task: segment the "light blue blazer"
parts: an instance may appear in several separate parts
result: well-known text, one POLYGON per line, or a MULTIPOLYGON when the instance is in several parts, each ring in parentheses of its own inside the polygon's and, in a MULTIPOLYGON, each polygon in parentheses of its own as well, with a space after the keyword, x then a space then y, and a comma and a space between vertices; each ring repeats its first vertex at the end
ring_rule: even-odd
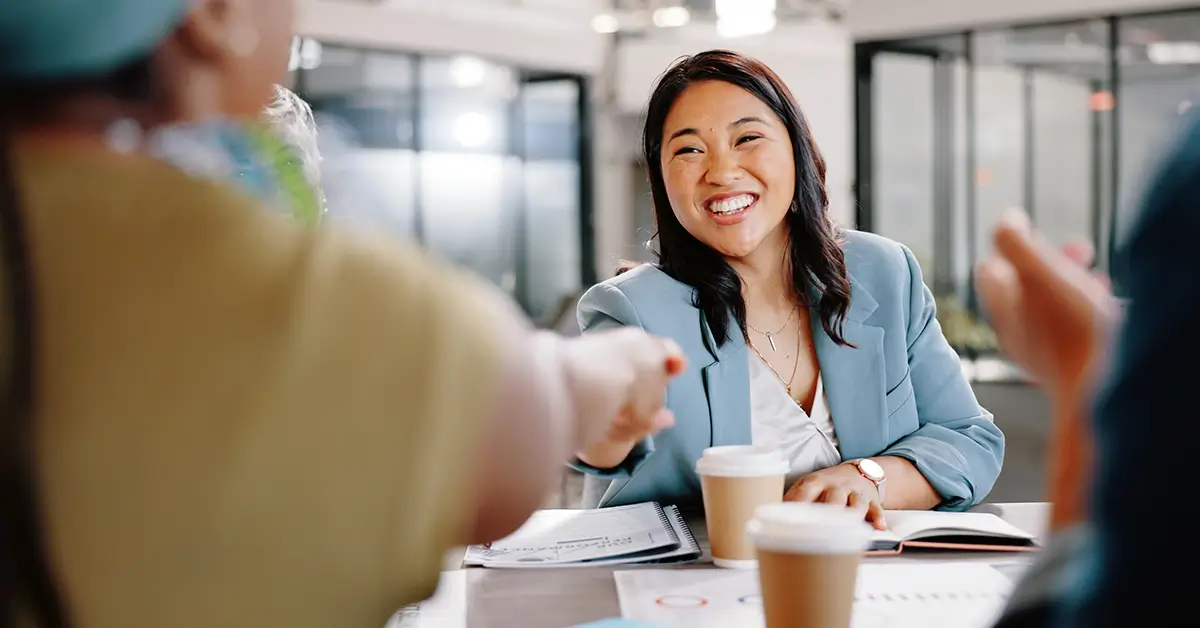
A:
MULTIPOLYGON (((810 318, 829 408, 844 461, 875 456, 898 456, 911 461, 943 498, 939 510, 966 510, 988 495, 1001 469, 1005 440, 990 414, 978 404, 954 350, 948 344, 937 321, 933 297, 911 252, 899 243, 869 233, 847 231, 844 252, 851 281, 851 304, 845 320, 843 336, 854 348, 836 345, 823 329, 815 312, 810 318)), ((585 473, 584 506, 617 506, 651 500, 684 505, 699 503, 701 487, 694 465, 705 447, 751 443, 748 354, 745 339, 733 323, 731 337, 719 348, 701 312, 693 304, 693 289, 647 264, 588 289, 578 305, 579 322, 585 332, 633 324, 657 335, 674 339, 686 354, 689 368, 669 385, 666 404, 676 417, 676 426, 640 443, 617 469, 597 469, 577 461, 572 465, 585 473)))

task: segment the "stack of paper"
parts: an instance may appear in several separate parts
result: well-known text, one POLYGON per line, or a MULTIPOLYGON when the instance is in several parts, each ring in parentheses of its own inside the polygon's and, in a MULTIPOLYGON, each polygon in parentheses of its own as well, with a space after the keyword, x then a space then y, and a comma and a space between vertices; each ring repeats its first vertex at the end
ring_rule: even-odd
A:
POLYGON ((485 545, 468 547, 463 565, 499 568, 575 567, 626 564, 678 562, 697 559, 702 555, 700 549, 676 507, 663 508, 655 502, 592 510, 545 510, 536 512, 526 524, 507 538, 485 545))
MULTIPOLYGON (((853 620, 853 628, 926 628, 930 626, 949 628, 985 628, 991 625, 1002 609, 1013 586, 1008 579, 991 567, 976 563, 944 563, 935 565, 864 564, 859 571, 853 620)), ((696 628, 737 626, 748 628, 765 625, 757 571, 701 570, 637 570, 615 572, 615 578, 623 616, 652 623, 667 628, 696 628)))

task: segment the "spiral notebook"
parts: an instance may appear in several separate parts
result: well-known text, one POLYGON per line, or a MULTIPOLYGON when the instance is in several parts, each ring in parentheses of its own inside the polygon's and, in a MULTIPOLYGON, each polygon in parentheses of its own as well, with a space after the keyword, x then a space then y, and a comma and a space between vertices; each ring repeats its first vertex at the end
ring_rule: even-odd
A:
POLYGON ((520 529, 504 539, 488 544, 467 547, 463 565, 493 568, 532 568, 646 564, 684 562, 701 558, 701 551, 686 523, 675 506, 664 508, 654 501, 631 505, 591 510, 544 510, 536 512, 520 529))

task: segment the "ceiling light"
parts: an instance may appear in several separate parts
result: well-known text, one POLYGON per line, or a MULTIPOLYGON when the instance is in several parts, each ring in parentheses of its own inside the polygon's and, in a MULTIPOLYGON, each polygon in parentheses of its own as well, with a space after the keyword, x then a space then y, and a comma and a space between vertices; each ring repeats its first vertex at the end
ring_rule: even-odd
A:
POLYGON ((690 14, 687 8, 680 6, 674 6, 656 9, 653 14, 652 20, 655 25, 661 28, 681 27, 690 21, 690 14))
POLYGON ((461 56, 452 60, 449 71, 453 84, 458 87, 464 88, 477 86, 484 82, 487 74, 487 64, 479 58, 468 56, 461 56))
POLYGON ((1192 42, 1153 42, 1146 45, 1146 53, 1149 60, 1155 64, 1165 65, 1186 64, 1200 64, 1200 43, 1192 42))
POLYGON ((776 0, 716 0, 715 7, 717 18, 717 31, 720 36, 728 38, 764 34, 773 30, 776 25, 776 0))
POLYGON ((775 15, 771 14, 740 16, 736 18, 718 18, 716 26, 718 35, 725 38, 733 38, 765 34, 771 32, 776 27, 777 21, 775 15))
POLYGON ((616 17, 608 14, 600 14, 593 17, 591 24, 594 31, 603 34, 608 34, 618 32, 619 25, 616 17))
POLYGON ((777 5, 776 0, 715 0, 715 4, 714 8, 718 17, 727 17, 732 18, 739 15, 750 14, 755 14, 774 13, 777 5))

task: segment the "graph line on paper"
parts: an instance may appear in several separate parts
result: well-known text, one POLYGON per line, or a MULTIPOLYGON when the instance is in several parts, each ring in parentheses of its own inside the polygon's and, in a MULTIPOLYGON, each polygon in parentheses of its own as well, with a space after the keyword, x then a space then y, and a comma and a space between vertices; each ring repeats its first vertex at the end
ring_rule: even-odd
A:
MULTIPOLYGON (((997 570, 977 563, 945 563, 934 565, 889 565, 865 564, 859 570, 852 628, 926 628, 930 626, 954 626, 958 628, 987 628, 1002 611, 1012 586, 1011 581, 997 570)), ((616 571, 615 577, 622 613, 626 618, 648 622, 668 628, 724 628, 731 626, 753 628, 764 624, 762 600, 757 573, 722 570, 642 570, 616 571)))

